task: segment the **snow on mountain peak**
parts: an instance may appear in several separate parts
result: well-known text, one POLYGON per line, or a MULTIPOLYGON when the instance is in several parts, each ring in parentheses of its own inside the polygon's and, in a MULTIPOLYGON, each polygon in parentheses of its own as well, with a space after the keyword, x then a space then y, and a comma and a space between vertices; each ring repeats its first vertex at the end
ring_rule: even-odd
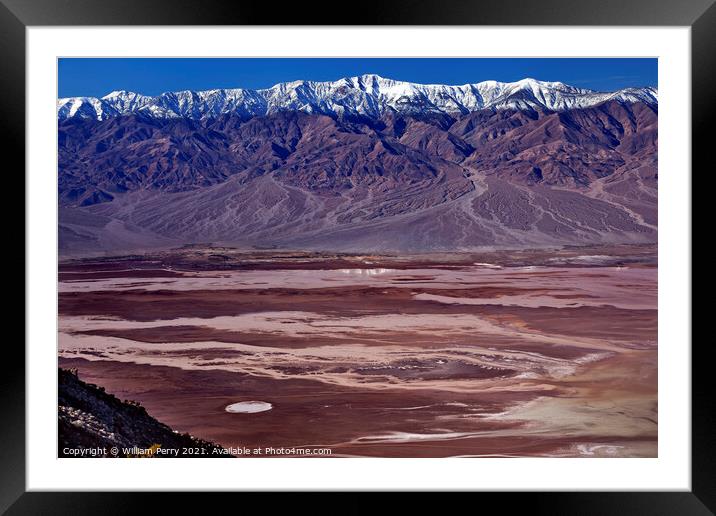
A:
POLYGON ((391 110, 401 113, 429 113, 444 114, 465 113, 482 109, 540 109, 559 111, 589 107, 611 100, 629 103, 642 102, 652 105, 658 104, 657 88, 631 88, 605 93, 575 87, 559 82, 549 82, 528 78, 511 83, 492 81, 461 85, 419 84, 382 77, 376 74, 364 74, 335 81, 319 82, 299 80, 277 84, 269 88, 255 90, 239 88, 168 92, 155 96, 148 96, 124 90, 113 91, 101 98, 89 97, 60 98, 57 103, 58 119, 87 118, 100 120, 135 113, 155 118, 184 118, 198 119, 234 113, 247 117, 260 116, 280 111, 292 110, 333 115, 356 115, 378 117, 391 110))

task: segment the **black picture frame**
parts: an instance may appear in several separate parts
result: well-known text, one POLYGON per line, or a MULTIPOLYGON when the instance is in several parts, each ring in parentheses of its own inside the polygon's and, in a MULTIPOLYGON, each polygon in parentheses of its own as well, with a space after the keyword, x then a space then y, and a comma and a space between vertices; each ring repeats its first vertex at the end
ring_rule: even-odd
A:
MULTIPOLYGON (((16 176, 15 192, 25 191, 21 171, 24 167, 25 127, 25 30, 28 26, 149 25, 456 25, 687 26, 691 28, 692 118, 692 160, 694 169, 706 168, 708 128, 714 119, 716 102, 713 88, 716 66, 716 5, 713 0, 601 0, 518 0, 488 3, 466 0, 386 0, 351 10, 350 18, 338 14, 336 3, 319 0, 310 3, 278 4, 253 0, 232 1, 210 0, 126 0, 119 2, 84 0, 0 0, 0 123, 5 157, 13 156, 15 167, 5 169, 16 176)), ((475 493, 481 504, 488 501, 535 514, 613 514, 686 515, 714 514, 716 510, 716 445, 710 363, 707 358, 709 341, 691 347, 692 365, 692 488, 691 492, 475 493)), ((25 492, 25 356, 17 340, 5 339, 7 361, 14 366, 5 368, 1 376, 0 403, 2 410, 0 429, 0 510, 10 514, 119 514, 135 512, 157 497, 164 513, 179 507, 181 513, 207 507, 204 502, 186 493, 91 493, 25 492)), ((16 249, 25 257, 22 229, 15 223, 16 249)), ((211 493, 213 504, 225 500, 230 494, 211 493)), ((361 502, 353 501, 353 507, 370 509, 361 502)), ((16 208, 5 220, 19 213, 16 208)), ((683 343, 685 353, 692 343, 683 343)))

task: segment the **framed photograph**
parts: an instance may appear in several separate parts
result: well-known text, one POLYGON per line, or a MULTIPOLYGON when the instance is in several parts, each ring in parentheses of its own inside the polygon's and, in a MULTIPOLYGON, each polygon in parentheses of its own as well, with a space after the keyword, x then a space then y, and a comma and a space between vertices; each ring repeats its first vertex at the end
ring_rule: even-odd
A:
POLYGON ((0 0, 3 126, 8 152, 19 163, 8 173, 25 193, 25 350, 11 349, 5 373, 1 508, 9 514, 127 512, 152 492, 185 511, 206 502, 174 496, 182 491, 467 491, 483 497, 516 499, 537 514, 712 514, 716 505, 712 403, 704 348, 691 345, 691 173, 706 156, 706 132, 713 106, 715 8, 710 0, 656 5, 640 0, 595 4, 554 0, 488 7, 469 2, 387 4, 359 9, 346 25, 329 5, 282 9, 254 2, 105 3, 0 0))

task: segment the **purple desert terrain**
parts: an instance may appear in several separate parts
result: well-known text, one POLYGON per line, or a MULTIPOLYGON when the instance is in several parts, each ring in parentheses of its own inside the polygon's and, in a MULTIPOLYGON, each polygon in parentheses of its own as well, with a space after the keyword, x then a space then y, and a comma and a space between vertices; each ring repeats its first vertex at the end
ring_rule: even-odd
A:
POLYGON ((152 104, 117 115, 82 116, 87 99, 60 101, 59 150, 60 249, 61 253, 131 249, 208 242, 324 250, 422 252, 498 246, 531 246, 584 243, 640 243, 656 241, 657 141, 657 106, 653 91, 616 95, 595 95, 559 84, 527 80, 506 86, 500 101, 472 111, 442 99, 441 109, 415 85, 368 76, 343 80, 361 93, 371 79, 390 93, 399 84, 401 97, 374 113, 325 107, 317 99, 321 85, 331 84, 335 91, 322 92, 325 97, 341 95, 339 83, 321 83, 295 84, 275 110, 267 109, 254 116, 234 104, 202 117, 209 101, 193 91, 170 115, 148 109, 152 104), (555 110, 560 104, 549 95, 571 99, 578 107, 555 110), (71 102, 79 103, 72 116, 61 111, 71 102), (187 111, 186 103, 199 105, 187 111))
POLYGON ((163 424, 225 447, 322 447, 336 456, 436 457, 451 456, 657 456, 657 91, 646 87, 604 93, 530 79, 511 83, 489 81, 461 86, 419 85, 368 75, 329 82, 295 81, 259 91, 245 89, 173 92, 152 97, 120 90, 101 98, 58 99, 59 293, 59 363, 119 397, 138 401, 163 424))

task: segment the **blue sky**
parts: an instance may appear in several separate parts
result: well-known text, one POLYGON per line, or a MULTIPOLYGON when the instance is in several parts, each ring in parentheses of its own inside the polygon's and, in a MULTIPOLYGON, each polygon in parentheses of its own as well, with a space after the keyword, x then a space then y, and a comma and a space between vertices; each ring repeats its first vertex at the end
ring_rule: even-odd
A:
POLYGON ((643 58, 61 58, 58 64, 58 96, 102 96, 114 90, 128 90, 150 95, 187 89, 200 90, 219 88, 266 88, 280 82, 302 79, 320 81, 335 80, 343 77, 371 73, 394 79, 421 83, 463 84, 491 80, 509 82, 528 77, 548 81, 559 81, 576 86, 603 91, 609 91, 632 86, 657 86, 657 59, 643 58))

